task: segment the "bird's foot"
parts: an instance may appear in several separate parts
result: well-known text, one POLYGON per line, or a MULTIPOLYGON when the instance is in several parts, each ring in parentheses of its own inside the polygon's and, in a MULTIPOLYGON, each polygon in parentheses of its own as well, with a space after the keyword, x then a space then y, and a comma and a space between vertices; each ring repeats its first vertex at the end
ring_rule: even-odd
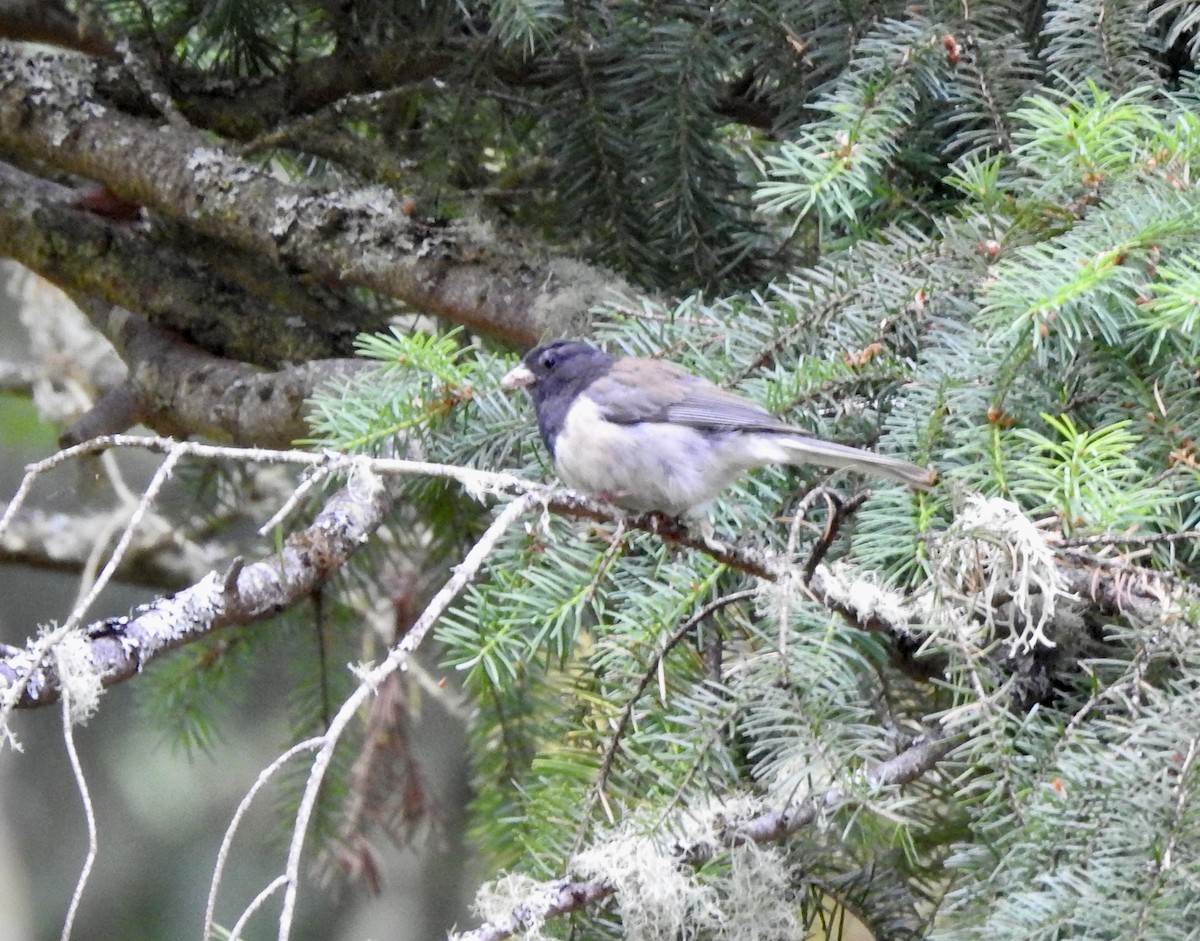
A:
POLYGON ((715 530, 707 515, 681 517, 680 522, 687 533, 694 538, 698 539, 707 549, 716 554, 724 554, 729 551, 729 547, 715 537, 715 530))

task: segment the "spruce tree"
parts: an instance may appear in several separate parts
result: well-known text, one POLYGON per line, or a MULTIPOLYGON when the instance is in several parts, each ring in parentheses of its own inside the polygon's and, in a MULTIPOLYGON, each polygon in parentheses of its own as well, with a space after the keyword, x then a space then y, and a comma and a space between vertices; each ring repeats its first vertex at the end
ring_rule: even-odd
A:
MULTIPOLYGON (((0 250, 66 292, 84 314, 78 347, 10 380, 61 423, 66 450, 30 472, 0 518, 0 556, 143 585, 144 604, 123 618, 100 618, 85 580, 81 603, 20 628, 0 650, 1 732, 15 743, 16 710, 59 703, 75 722, 105 706, 101 687, 128 681, 192 747, 211 747, 257 669, 286 677, 297 718, 287 864, 244 937, 275 916, 288 938, 311 871, 373 873, 375 839, 411 839, 433 806, 410 733, 417 704, 460 695, 471 765, 470 850, 485 875, 467 937, 716 938, 847 937, 851 919, 873 939, 1184 938, 1196 935, 1200 847, 1197 561, 1200 317, 1200 6, 1193 2, 686 3, 95 0, 72 5, 12 3, 0 11, 3 44, 0 57, 0 250), (710 514, 722 549, 671 523, 558 489, 527 400, 498 388, 517 353, 559 334, 583 335, 612 353, 669 358, 816 434, 938 468, 930 494, 809 467, 755 471, 721 494, 710 514), (138 449, 157 456, 148 477, 98 541, 81 498, 71 541, 53 546, 39 494, 53 468, 138 449), (141 423, 156 436, 116 437, 141 423)), ((216 880, 205 931, 242 923, 216 880)))

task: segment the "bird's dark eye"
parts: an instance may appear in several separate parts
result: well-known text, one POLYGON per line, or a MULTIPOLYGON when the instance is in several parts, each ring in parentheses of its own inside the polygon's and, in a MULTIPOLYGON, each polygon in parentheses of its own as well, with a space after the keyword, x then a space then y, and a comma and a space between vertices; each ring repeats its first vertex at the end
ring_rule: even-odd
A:
POLYGON ((556 365, 557 359, 555 352, 551 351, 546 351, 541 354, 539 360, 540 364, 543 369, 550 370, 556 365))

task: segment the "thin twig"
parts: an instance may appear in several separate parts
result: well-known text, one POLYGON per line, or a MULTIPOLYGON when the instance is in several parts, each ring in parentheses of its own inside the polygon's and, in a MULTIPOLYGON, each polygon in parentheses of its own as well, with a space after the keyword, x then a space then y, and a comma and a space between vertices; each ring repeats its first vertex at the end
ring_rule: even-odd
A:
MULTIPOLYGON (((753 598, 757 593, 757 589, 744 589, 721 597, 707 604, 681 624, 660 648, 655 651, 628 700, 613 732, 609 739, 594 783, 591 789, 588 805, 581 818, 586 823, 598 802, 603 800, 603 793, 612 770, 618 748, 631 723, 633 712, 639 699, 653 681, 667 655, 701 623, 717 611, 732 604, 753 598)), ((581 826, 574 849, 578 850, 583 842, 584 830, 581 826)))
POLYGON ((1067 548, 1105 546, 1150 546, 1195 540, 1200 539, 1200 530, 1193 529, 1174 532, 1139 535, 1115 533, 1108 533, 1086 536, 1068 537, 1055 540, 1053 544, 1055 548, 1067 548))
POLYGON ((335 474, 349 466, 350 459, 344 455, 327 454, 327 463, 315 467, 311 474, 303 479, 276 513, 259 527, 256 533, 260 536, 266 536, 288 519, 309 495, 311 491, 335 474))
POLYGON ((98 853, 98 833, 94 808, 80 759, 74 742, 70 690, 64 686, 62 697, 63 737, 70 765, 82 801, 88 836, 88 848, 85 861, 75 886, 60 937, 61 941, 69 941, 81 901, 98 853))
MULTIPOLYGON (((808 491, 797 504, 789 530, 786 550, 788 559, 795 559, 797 554, 801 527, 807 523, 807 511, 819 497, 823 497, 831 516, 835 511, 837 497, 824 486, 817 486, 808 491)), ((791 606, 790 592, 781 592, 778 608, 778 620, 779 624, 777 646, 781 666, 786 677, 788 669, 788 645, 790 634, 791 606)), ((812 580, 806 569, 805 585, 812 580)))
MULTIPOLYGON (((259 774, 255 781, 239 803, 222 839, 215 866, 206 905, 202 941, 209 941, 215 937, 215 909, 221 881, 235 834, 254 799, 260 791, 288 761, 300 753, 316 749, 323 742, 319 736, 297 743, 279 756, 259 774)), ((227 941, 233 941, 237 934, 233 934, 227 941)), ((244 917, 239 919, 238 924, 244 924, 244 917)))
POLYGON ((805 585, 811 583, 816 570, 827 554, 843 522, 857 511, 870 495, 870 491, 862 491, 852 496, 848 501, 843 501, 834 494, 827 495, 830 512, 826 527, 821 536, 814 544, 803 569, 805 585))
POLYGON ((112 552, 107 563, 83 599, 76 604, 64 625, 65 629, 74 629, 109 582, 125 556, 137 527, 180 460, 182 453, 179 448, 169 451, 166 458, 156 471, 131 514, 119 540, 112 552))
POLYGON ((288 881, 286 875, 280 874, 262 890, 256 896, 247 906, 231 930, 227 941, 238 941, 245 926, 249 920, 268 899, 286 885, 288 881))
POLYGON ((331 722, 315 758, 295 819, 285 872, 287 883, 279 924, 278 941, 286 941, 290 936, 300 884, 300 863, 308 826, 337 742, 366 700, 387 676, 404 668, 409 657, 457 596, 476 576, 502 537, 513 524, 541 501, 539 494, 527 493, 510 502, 495 519, 459 564, 410 629, 382 662, 363 674, 357 688, 345 701, 331 722))

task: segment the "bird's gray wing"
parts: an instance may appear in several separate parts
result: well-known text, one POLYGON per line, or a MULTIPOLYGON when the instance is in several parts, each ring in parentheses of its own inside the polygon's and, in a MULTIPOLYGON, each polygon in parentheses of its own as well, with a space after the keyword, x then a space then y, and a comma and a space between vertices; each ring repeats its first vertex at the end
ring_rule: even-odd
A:
POLYGON ((591 384, 585 393, 598 407, 603 418, 613 423, 664 422, 717 431, 726 430, 796 432, 793 428, 775 418, 764 408, 670 363, 642 358, 628 358, 618 362, 603 376, 591 384))

